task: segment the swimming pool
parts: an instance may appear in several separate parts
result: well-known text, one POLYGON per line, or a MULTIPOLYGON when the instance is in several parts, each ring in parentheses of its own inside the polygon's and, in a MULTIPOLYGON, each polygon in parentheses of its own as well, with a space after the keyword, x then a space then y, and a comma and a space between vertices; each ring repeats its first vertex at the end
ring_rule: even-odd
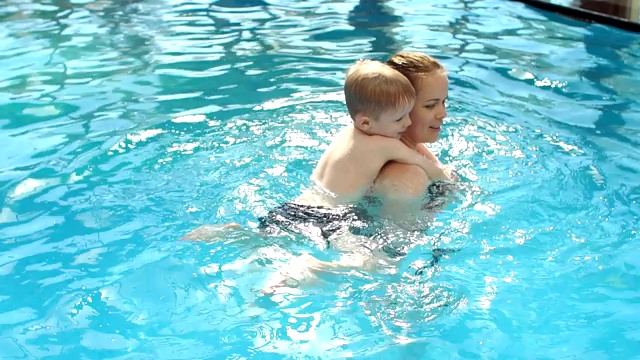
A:
MULTIPOLYGON (((495 359, 636 359, 640 334, 639 217, 640 48, 638 35, 566 19, 502 0, 453 1, 434 4, 405 1, 203 1, 153 0, 43 1, 5 0, 0 7, 0 142, 3 148, 0 163, 0 359, 242 359, 246 358, 495 359), (400 274, 379 276, 360 273, 326 279, 305 291, 270 300, 251 291, 271 267, 268 259, 252 271, 231 268, 237 259, 248 259, 267 248, 273 257, 286 256, 287 248, 232 233, 226 243, 189 243, 176 240, 198 225, 233 221, 252 226, 269 208, 296 197, 334 132, 348 120, 340 91, 346 66, 360 57, 383 59, 397 50, 424 51, 441 59, 449 69, 451 106, 441 141, 434 146, 444 160, 456 166, 469 187, 437 219, 403 261, 400 274), (441 244, 461 249, 418 277, 413 269, 429 258, 430 249, 441 244)), ((290 251, 308 248, 303 242, 294 242, 290 251)))

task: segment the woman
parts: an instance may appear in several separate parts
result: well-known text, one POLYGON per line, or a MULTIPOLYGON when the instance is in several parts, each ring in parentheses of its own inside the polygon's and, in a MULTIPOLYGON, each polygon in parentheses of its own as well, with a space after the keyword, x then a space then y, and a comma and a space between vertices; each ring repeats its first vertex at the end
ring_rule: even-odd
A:
MULTIPOLYGON (((448 79, 446 71, 442 64, 432 57, 421 53, 401 52, 391 57, 386 63, 408 78, 416 91, 416 102, 410 114, 412 122, 403 135, 402 140, 406 145, 427 157, 445 169, 451 179, 457 181, 455 173, 442 164, 424 144, 437 142, 444 119, 447 115, 446 104, 448 97, 448 79)), ((431 182, 426 173, 416 166, 394 162, 389 162, 380 172, 374 185, 373 193, 381 199, 388 214, 397 216, 399 214, 405 215, 418 212, 422 204, 426 192, 437 192, 437 185, 431 182)))

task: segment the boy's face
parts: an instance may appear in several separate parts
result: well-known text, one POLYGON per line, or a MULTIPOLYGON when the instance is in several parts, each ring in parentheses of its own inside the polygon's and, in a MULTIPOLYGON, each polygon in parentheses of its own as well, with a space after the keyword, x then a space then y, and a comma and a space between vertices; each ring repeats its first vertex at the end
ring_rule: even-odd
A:
POLYGON ((376 118, 370 118, 360 114, 356 120, 356 124, 361 130, 370 135, 377 135, 399 139, 407 128, 412 124, 409 115, 415 103, 412 102, 398 109, 387 111, 382 113, 376 118))

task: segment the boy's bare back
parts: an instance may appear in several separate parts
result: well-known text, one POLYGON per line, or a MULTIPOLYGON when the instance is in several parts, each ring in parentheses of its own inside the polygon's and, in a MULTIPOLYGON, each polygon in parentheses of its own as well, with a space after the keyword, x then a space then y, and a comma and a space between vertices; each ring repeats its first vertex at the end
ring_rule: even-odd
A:
POLYGON ((313 180, 344 202, 354 201, 363 197, 372 185, 380 170, 390 159, 393 147, 390 142, 398 142, 398 148, 401 144, 399 140, 375 135, 364 134, 353 126, 349 125, 340 131, 332 143, 320 159, 312 175, 313 180))

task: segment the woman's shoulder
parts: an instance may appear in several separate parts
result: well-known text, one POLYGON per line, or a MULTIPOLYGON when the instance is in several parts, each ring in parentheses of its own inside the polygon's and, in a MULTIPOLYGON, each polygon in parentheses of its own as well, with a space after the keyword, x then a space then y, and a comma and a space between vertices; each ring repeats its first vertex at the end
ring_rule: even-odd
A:
POLYGON ((416 151, 425 156, 430 153, 430 152, 424 143, 420 143, 416 145, 416 151))
POLYGON ((423 169, 419 165, 408 164, 393 161, 386 163, 380 171, 378 177, 409 177, 413 178, 417 175, 424 175, 424 177, 428 179, 427 175, 423 169))
POLYGON ((416 197, 424 195, 430 180, 427 175, 419 166, 406 164, 395 162, 389 162, 382 168, 375 181, 374 186, 374 192, 383 195, 392 195, 416 197))

